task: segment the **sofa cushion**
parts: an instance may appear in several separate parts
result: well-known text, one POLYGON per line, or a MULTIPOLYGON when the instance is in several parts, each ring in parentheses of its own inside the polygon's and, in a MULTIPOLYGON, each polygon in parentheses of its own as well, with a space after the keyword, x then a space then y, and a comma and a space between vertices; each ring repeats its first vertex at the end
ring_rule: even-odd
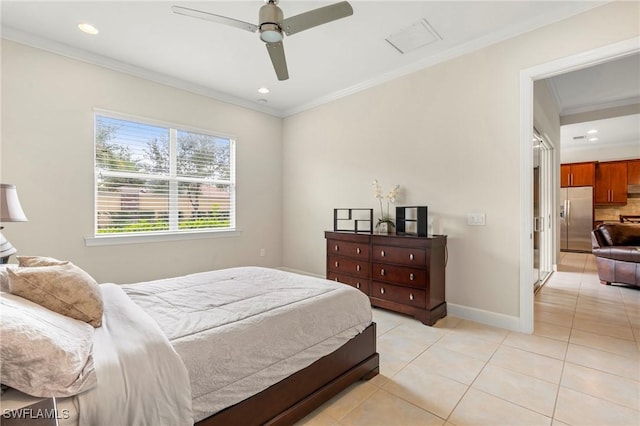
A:
POLYGON ((603 224, 598 226, 597 230, 600 234, 608 246, 636 246, 640 247, 640 225, 634 224, 603 224))
POLYGON ((640 263, 640 247, 614 246, 607 246, 609 247, 593 248, 593 254, 599 257, 622 261, 636 263, 640 263))

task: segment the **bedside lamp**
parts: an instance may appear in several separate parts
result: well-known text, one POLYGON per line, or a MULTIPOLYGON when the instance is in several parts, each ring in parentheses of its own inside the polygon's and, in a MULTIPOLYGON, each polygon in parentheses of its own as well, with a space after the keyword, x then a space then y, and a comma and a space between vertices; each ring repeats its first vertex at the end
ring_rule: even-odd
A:
MULTIPOLYGON (((0 184, 0 222, 25 222, 27 219, 20 204, 17 193, 16 186, 11 184, 0 184)), ((0 264, 4 264, 8 262, 10 256, 17 252, 16 248, 12 246, 10 242, 0 233, 0 264)), ((2 230, 3 226, 0 226, 0 230, 2 230)))

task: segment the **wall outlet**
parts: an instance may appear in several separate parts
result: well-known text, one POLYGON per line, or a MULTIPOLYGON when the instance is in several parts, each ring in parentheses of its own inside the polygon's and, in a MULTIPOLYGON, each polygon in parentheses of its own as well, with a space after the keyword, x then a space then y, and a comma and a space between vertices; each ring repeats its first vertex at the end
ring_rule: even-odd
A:
POLYGON ((467 224, 470 226, 485 226, 486 224, 486 217, 485 213, 468 213, 467 216, 467 224))
POLYGON ((266 250, 265 248, 261 248, 260 251, 260 255, 261 257, 265 257, 266 255, 266 250))

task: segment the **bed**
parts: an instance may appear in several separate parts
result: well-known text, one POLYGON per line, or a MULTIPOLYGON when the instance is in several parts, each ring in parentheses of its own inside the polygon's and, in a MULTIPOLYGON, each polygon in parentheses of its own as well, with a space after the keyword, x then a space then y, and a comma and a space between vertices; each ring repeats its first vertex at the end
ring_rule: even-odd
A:
MULTIPOLYGON (((199 425, 256 424, 292 424, 357 380, 370 378, 378 374, 378 355, 376 351, 376 333, 368 300, 362 293, 350 287, 325 280, 266 268, 243 267, 193 274, 176 278, 120 286, 105 284, 99 286, 105 298, 104 324, 95 330, 93 354, 98 385, 72 398, 73 405, 63 402, 59 406, 78 408, 78 423, 107 424, 118 421, 110 413, 133 406, 138 413, 159 411, 148 401, 182 400, 182 405, 190 403, 191 417, 178 410, 172 413, 199 425), (170 344, 167 351, 176 353, 180 363, 164 365, 166 358, 155 341, 145 342, 150 333, 146 331, 139 336, 130 334, 141 328, 156 328, 170 344), (130 372, 113 371, 125 363, 119 357, 114 363, 111 352, 147 352, 129 366, 130 372), (131 383, 133 375, 141 375, 153 380, 164 375, 165 384, 160 386, 145 382, 135 385, 131 383), (132 350, 137 345, 151 345, 152 350, 132 350), (155 366, 157 357, 162 365, 155 366)), ((150 421, 142 420, 140 424, 151 424, 164 421, 157 418, 150 421)))

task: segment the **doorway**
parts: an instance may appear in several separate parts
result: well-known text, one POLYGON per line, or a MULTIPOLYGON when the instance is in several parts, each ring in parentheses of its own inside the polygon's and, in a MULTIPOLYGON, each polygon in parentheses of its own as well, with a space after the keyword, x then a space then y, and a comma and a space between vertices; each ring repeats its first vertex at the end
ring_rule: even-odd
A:
MULTIPOLYGON (((520 232, 520 304, 519 331, 526 333, 533 333, 534 320, 533 311, 534 293, 531 289, 533 278, 533 217, 533 157, 532 153, 533 129, 533 85, 535 80, 540 80, 570 71, 587 67, 640 52, 640 37, 634 38, 580 53, 526 69, 522 70, 520 74, 520 186, 520 202, 522 217, 520 232)), ((555 210, 551 217, 554 240, 552 254, 553 259, 552 264, 557 263, 558 231, 555 210)), ((551 173, 555 182, 559 182, 559 158, 551 150, 555 170, 551 173)), ((558 194, 554 186, 552 197, 557 198, 558 194)))

